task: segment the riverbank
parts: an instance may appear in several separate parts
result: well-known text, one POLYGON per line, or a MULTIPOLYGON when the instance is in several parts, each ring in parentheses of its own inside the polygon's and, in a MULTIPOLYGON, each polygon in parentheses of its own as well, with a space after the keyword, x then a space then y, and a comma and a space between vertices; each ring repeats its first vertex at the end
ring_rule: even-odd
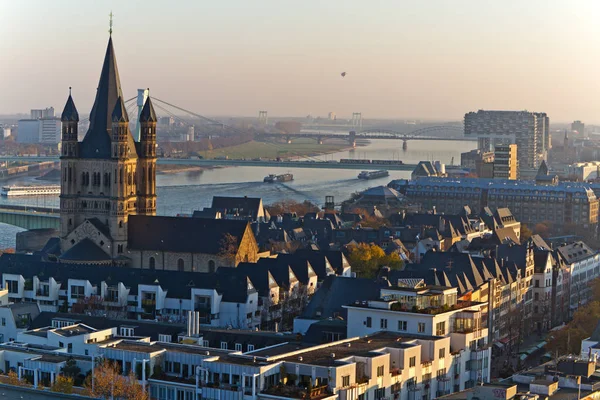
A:
POLYGON ((277 143, 252 141, 244 144, 223 148, 200 152, 201 156, 205 158, 226 157, 233 159, 250 159, 259 158, 274 159, 278 157, 290 159, 290 158, 311 157, 343 151, 346 151, 352 148, 347 141, 333 141, 330 143, 319 144, 312 140, 308 139, 298 139, 290 143, 277 143))
POLYGON ((205 170, 212 169, 213 167, 198 166, 190 165, 173 165, 157 164, 157 174, 173 174, 189 172, 199 172, 205 170))

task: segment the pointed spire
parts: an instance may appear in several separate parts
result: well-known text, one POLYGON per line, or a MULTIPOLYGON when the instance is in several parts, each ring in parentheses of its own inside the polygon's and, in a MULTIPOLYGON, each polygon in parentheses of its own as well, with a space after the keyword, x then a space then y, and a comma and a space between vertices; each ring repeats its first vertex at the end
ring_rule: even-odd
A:
POLYGON ((109 135, 111 128, 111 112, 113 111, 118 98, 123 96, 121 88, 115 53, 113 46, 112 36, 108 42, 96 96, 92 110, 90 114, 90 129, 99 134, 103 131, 109 135))
POLYGON ((110 37, 108 42, 96 95, 90 115, 90 126, 83 141, 81 149, 81 156, 84 158, 111 158, 111 151, 110 138, 112 126, 112 113, 119 97, 122 97, 122 93, 114 48, 113 47, 112 37, 110 37))
POLYGON ((157 122, 157 119, 155 111, 152 104, 151 97, 150 99, 149 95, 143 107, 139 118, 140 122, 157 122))
POLYGON ((112 113, 112 122, 129 122, 128 115, 123 102, 122 97, 119 97, 116 103, 112 113))
POLYGON ((549 175, 549 170, 545 160, 542 160, 536 176, 545 176, 549 175))
POLYGON ((64 122, 73 121, 78 122, 79 120, 79 115, 71 95, 71 87, 69 87, 69 96, 66 103, 61 116, 61 121, 64 122))

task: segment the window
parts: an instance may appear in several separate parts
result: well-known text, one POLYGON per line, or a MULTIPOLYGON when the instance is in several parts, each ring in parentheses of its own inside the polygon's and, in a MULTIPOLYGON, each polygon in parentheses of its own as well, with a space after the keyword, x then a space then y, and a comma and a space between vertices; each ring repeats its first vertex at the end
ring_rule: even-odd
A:
POLYGON ((128 337, 132 337, 134 334, 134 328, 130 327, 120 327, 120 336, 128 337))
POLYGON ((385 397, 385 388, 379 388, 375 390, 375 399, 384 399, 385 397))
POLYGON ((342 386, 345 387, 349 386, 350 384, 350 376, 348 375, 344 376, 342 376, 342 386))
POLYGON ((371 317, 367 317, 366 320, 366 327, 371 328, 372 326, 372 319, 371 317))
POLYGON ((380 377, 384 375, 384 366, 382 365, 383 366, 378 366, 377 369, 377 377, 380 377))
POLYGON ((425 323, 419 322, 418 325, 418 332, 420 333, 424 333, 425 331, 425 323))
POLYGON ((237 343, 235 345, 235 350, 238 351, 242 351, 242 345, 243 344, 237 343))
POLYGON ((172 341, 171 335, 165 334, 159 334, 158 339, 160 342, 164 342, 169 343, 172 341))
POLYGON ((203 340, 203 342, 202 346, 206 347, 210 347, 210 344, 208 340, 203 340))
POLYGON ((414 357, 410 357, 409 362, 409 368, 417 366, 416 365, 416 356, 412 356, 414 357))
POLYGON ((178 271, 184 271, 184 260, 180 258, 181 259, 178 259, 177 263, 178 271))
POLYGON ((220 345, 220 348, 225 350, 228 349, 228 345, 227 342, 223 342, 223 340, 220 345))
POLYGON ((154 270, 155 268, 155 259, 154 257, 150 257, 149 260, 149 266, 150 270, 154 270))
POLYGON ((1 321, 1 325, 4 326, 6 326, 6 318, 4 317, 2 317, 1 321))
POLYGON ((537 301, 539 300, 539 293, 534 293, 534 300, 537 301))
POLYGON ((441 348, 440 350, 439 348, 439 358, 441 359, 445 358, 445 348, 441 348))
POLYGON ((14 280, 6 280, 5 282, 9 292, 14 294, 18 293, 18 281, 14 280))
POLYGON ((398 321, 398 330, 401 331, 406 331, 407 329, 407 321, 398 321))
POLYGON ((383 329, 387 329, 387 319, 382 318, 380 321, 380 328, 383 329))
POLYGON ((439 336, 443 336, 446 334, 445 321, 444 321, 436 324, 436 335, 439 336))
POLYGON ((73 349, 73 345, 72 343, 68 343, 67 346, 67 351, 68 353, 72 353, 73 349))
POLYGON ((72 285, 71 288, 71 298, 73 299, 84 298, 85 296, 84 286, 72 285))
POLYGON ((247 349, 248 352, 253 351, 254 351, 254 345, 250 344, 248 344, 247 349))
POLYGON ((536 288, 539 287, 539 280, 535 280, 535 286, 536 288))
POLYGON ((208 265, 208 272, 210 273, 214 273, 216 268, 215 267, 215 261, 213 260, 209 260, 208 265))

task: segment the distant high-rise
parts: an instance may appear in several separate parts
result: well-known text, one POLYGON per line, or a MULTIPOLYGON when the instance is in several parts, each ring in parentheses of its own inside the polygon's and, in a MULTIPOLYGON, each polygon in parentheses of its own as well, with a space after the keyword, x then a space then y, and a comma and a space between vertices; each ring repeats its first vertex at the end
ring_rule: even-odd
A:
POLYGON ((587 137, 585 133, 585 125, 582 121, 578 120, 576 121, 574 121, 571 125, 571 131, 577 132, 579 135, 579 137, 587 137))
POLYGON ((55 112, 53 107, 48 107, 45 109, 31 109, 30 115, 32 120, 33 119, 52 118, 56 117, 55 116, 55 112))
POLYGON ((336 120, 336 113, 334 112, 329 112, 328 115, 328 119, 332 121, 335 120, 336 120))
POLYGON ((466 136, 478 137, 478 149, 485 151, 494 151, 496 146, 512 144, 517 144, 517 156, 519 168, 537 169, 542 161, 547 158, 547 152, 550 146, 549 125, 549 117, 544 113, 535 113, 524 111, 492 111, 481 110, 465 114, 465 125, 464 132, 466 136))
POLYGON ((497 178, 513 180, 517 179, 518 175, 518 163, 517 159, 518 147, 515 143, 508 145, 498 145, 495 149, 495 153, 493 171, 493 177, 497 178))

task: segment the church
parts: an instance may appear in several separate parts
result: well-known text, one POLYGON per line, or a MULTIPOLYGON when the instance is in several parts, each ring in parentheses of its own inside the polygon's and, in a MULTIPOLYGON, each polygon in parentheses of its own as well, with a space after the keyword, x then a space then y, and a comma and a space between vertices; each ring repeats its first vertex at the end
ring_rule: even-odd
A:
POLYGON ((79 115, 70 91, 61 118, 62 124, 61 151, 60 238, 51 239, 43 251, 52 259, 62 263, 115 266, 182 271, 213 272, 219 267, 234 267, 240 262, 255 262, 258 258, 258 247, 248 221, 220 220, 156 216, 156 151, 157 143, 156 132, 157 118, 150 96, 146 101, 139 116, 140 136, 138 141, 133 138, 121 86, 111 34, 108 42, 96 95, 89 119, 89 128, 82 141, 78 141, 79 115))

